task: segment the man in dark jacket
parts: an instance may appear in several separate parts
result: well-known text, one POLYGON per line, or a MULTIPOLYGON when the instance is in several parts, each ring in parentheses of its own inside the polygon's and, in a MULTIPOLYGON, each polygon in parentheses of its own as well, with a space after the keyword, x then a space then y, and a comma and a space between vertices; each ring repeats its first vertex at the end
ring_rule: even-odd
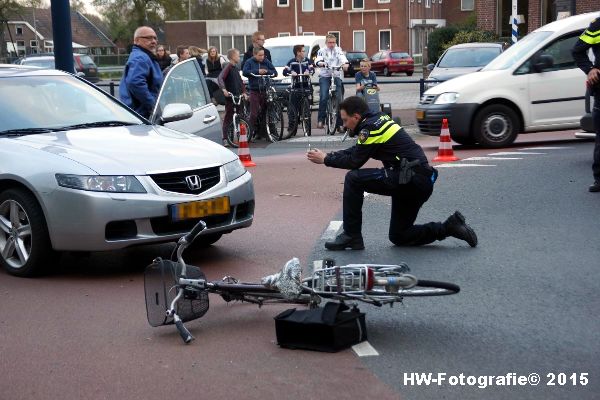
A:
POLYGON ((594 177, 594 182, 589 188, 589 192, 600 192, 600 18, 596 18, 583 33, 575 44, 572 53, 575 60, 578 66, 587 76, 586 84, 591 93, 594 97, 594 105, 592 113, 594 128, 596 134, 592 168, 594 177), (591 47, 595 59, 593 64, 588 56, 588 51, 591 47))
POLYGON ((134 36, 134 44, 128 60, 125 66, 124 73, 119 86, 119 94, 121 101, 144 117, 149 119, 157 99, 163 79, 163 75, 159 64, 156 57, 157 37, 153 29, 149 27, 143 26, 136 29, 134 36))
POLYGON ((265 58, 265 53, 263 48, 255 47, 253 51, 254 56, 245 63, 243 69, 243 75, 248 78, 248 87, 250 91, 250 127, 252 131, 252 137, 257 138, 260 131, 258 124, 259 114, 264 116, 266 109, 266 93, 263 84, 263 79, 254 75, 268 75, 277 76, 278 73, 271 62, 265 58))
POLYGON ((265 54, 265 58, 272 62, 270 51, 264 47, 265 40, 265 36, 263 32, 257 31, 252 34, 252 44, 248 48, 244 55, 241 66, 242 70, 245 64, 249 59, 253 58, 253 51, 254 47, 264 48, 265 54))
POLYGON ((465 241, 472 247, 477 246, 477 236, 471 227, 466 224, 463 215, 457 211, 444 222, 432 222, 422 225, 414 225, 419 210, 432 194, 434 183, 437 178, 437 170, 431 167, 421 147, 397 124, 387 114, 370 112, 367 104, 361 97, 353 96, 346 99, 340 104, 341 116, 344 126, 352 132, 358 134, 357 144, 347 149, 326 154, 316 149, 309 151, 306 157, 312 162, 336 168, 349 169, 344 182, 343 205, 343 231, 334 241, 326 242, 325 247, 330 250, 365 249, 362 234, 362 206, 365 192, 388 196, 392 197, 392 208, 389 232, 389 240, 397 246, 420 246, 452 236, 465 241), (370 158, 381 160, 384 168, 361 168, 370 158))

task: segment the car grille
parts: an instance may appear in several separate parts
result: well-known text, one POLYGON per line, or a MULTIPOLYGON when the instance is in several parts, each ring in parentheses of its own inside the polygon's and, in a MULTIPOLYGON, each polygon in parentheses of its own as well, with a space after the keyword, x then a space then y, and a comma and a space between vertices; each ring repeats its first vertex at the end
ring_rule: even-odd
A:
POLYGON ((200 194, 218 184, 220 180, 220 167, 212 167, 203 169, 183 171, 150 175, 151 179, 162 189, 166 191, 187 194, 200 194), (200 188, 196 189, 191 189, 186 181, 186 177, 190 176, 198 176, 200 185, 200 188))
POLYGON ((422 134, 433 135, 438 136, 441 132, 442 121, 445 117, 450 121, 450 115, 449 111, 445 110, 427 110, 425 119, 417 121, 419 129, 422 134))
POLYGON ((435 99, 435 95, 423 95, 420 100, 419 104, 425 105, 429 104, 433 104, 433 103, 435 99))

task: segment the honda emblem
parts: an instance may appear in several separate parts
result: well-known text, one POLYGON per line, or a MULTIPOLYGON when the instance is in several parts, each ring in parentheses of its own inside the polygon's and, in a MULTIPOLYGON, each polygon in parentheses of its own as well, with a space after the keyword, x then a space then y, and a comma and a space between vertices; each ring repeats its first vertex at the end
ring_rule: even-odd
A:
POLYGON ((199 176, 197 175, 189 175, 191 176, 186 176, 185 179, 187 185, 190 190, 197 190, 201 188, 201 180, 199 176))

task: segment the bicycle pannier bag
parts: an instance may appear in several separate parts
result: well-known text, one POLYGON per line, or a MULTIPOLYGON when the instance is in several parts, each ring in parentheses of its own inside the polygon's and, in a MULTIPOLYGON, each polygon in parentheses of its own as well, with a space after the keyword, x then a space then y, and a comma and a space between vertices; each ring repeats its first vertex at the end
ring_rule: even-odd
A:
POLYGON ((288 309, 275 317, 276 335, 279 346, 291 349, 301 349, 328 352, 336 352, 367 340, 367 333, 364 313, 362 313, 355 307, 349 310, 348 306, 335 302, 328 302, 324 307, 308 310, 288 309))

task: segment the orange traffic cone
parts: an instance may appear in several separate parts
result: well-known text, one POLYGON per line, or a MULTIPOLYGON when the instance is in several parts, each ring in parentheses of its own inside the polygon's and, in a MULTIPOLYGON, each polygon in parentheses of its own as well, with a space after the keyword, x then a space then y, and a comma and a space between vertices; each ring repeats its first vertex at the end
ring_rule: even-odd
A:
POLYGON ((448 126, 448 122, 445 117, 442 122, 442 128, 440 136, 440 144, 438 150, 438 154, 432 161, 436 162, 440 161, 444 162, 461 160, 454 155, 451 142, 451 139, 448 126))
POLYGON ((257 165, 252 161, 250 153, 249 146, 247 138, 246 125, 241 123, 239 127, 240 131, 240 134, 238 152, 238 157, 245 167, 252 167, 257 165))

